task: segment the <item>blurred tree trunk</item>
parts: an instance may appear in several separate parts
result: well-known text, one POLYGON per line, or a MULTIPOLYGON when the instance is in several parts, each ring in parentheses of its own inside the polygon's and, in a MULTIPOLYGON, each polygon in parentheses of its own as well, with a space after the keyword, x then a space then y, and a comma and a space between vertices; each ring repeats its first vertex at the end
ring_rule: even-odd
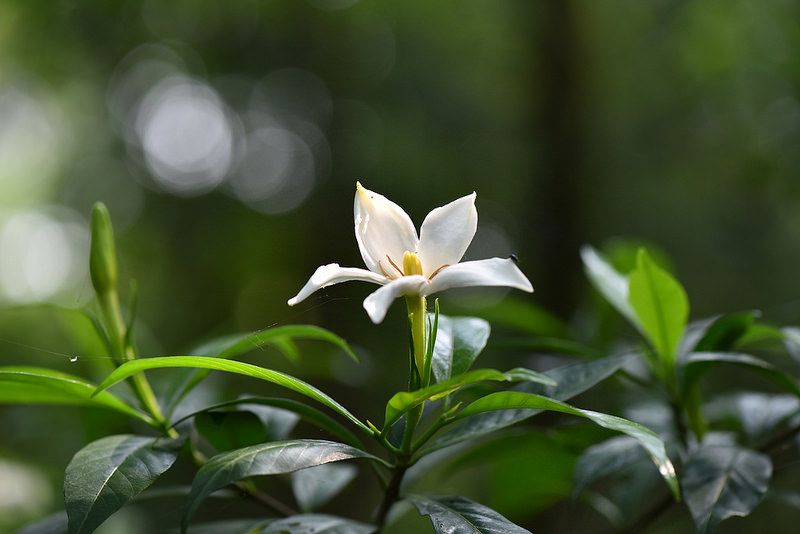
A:
POLYGON ((574 312, 583 281, 578 248, 587 241, 585 200, 589 193, 585 177, 584 161, 587 123, 583 88, 586 82, 582 77, 582 48, 574 0, 548 0, 535 4, 533 18, 534 53, 539 59, 539 72, 533 77, 537 87, 534 106, 533 128, 542 135, 539 140, 540 165, 532 182, 535 188, 532 198, 537 199, 537 209, 531 211, 529 224, 539 239, 539 250, 544 261, 535 275, 537 291, 545 306, 564 318, 574 312))

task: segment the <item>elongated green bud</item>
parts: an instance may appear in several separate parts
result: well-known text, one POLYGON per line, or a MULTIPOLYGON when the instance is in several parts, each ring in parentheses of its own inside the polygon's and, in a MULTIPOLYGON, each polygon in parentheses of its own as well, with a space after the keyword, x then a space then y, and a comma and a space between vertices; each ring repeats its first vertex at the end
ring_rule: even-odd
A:
POLYGON ((98 202, 93 205, 91 225, 90 274, 93 286, 98 295, 116 291, 118 279, 118 274, 113 229, 108 210, 103 203, 98 202))

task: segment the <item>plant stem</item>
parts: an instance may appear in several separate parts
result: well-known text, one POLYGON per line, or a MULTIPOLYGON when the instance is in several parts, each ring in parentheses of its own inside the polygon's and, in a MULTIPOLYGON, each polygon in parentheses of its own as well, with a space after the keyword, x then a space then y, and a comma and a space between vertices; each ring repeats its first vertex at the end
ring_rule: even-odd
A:
POLYGON ((375 522, 378 526, 378 532, 384 527, 390 508, 398 499, 403 478, 408 467, 407 463, 408 457, 400 457, 385 492, 383 499, 377 513, 375 522))

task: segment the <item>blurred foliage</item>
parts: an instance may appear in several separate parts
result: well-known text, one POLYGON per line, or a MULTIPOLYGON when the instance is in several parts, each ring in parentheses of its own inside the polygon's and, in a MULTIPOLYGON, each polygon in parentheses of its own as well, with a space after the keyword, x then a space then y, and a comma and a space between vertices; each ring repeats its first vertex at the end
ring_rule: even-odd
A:
MULTIPOLYGON (((788 0, 718 1, 465 0, 461 2, 322 0, 220 2, 211 0, 4 0, 0 5, 0 364, 46 365, 101 378, 110 368, 85 316, 19 308, 34 302, 93 308, 87 263, 90 208, 103 200, 116 223, 121 273, 123 302, 137 301, 137 342, 145 355, 179 354, 215 335, 293 323, 320 324, 357 344, 361 365, 312 345, 302 361, 303 378, 344 383, 336 398, 364 404, 364 418, 380 419, 386 386, 404 373, 406 350, 399 305, 383 325, 372 326, 360 306, 367 286, 332 287, 294 309, 285 304, 319 264, 359 265, 350 209, 356 179, 400 203, 417 222, 433 207, 476 190, 481 221, 468 258, 516 254, 538 293, 499 303, 500 290, 454 292, 444 313, 466 313, 490 319, 496 330, 558 336, 569 329, 588 339, 611 341, 625 327, 587 294, 578 252, 582 243, 612 243, 620 235, 658 244, 692 297, 693 319, 726 310, 762 309, 773 323, 798 323, 796 267, 800 262, 800 184, 794 175, 800 161, 800 54, 799 3, 788 0), (527 329, 518 323, 524 308, 527 329)), ((0 455, 37 464, 54 481, 77 448, 119 424, 108 414, 91 410, 56 415, 43 408, 1 408, 0 455), (58 448, 45 438, 59 433, 58 448)), ((505 363, 526 352, 490 345, 487 357, 505 363)), ((514 456, 524 446, 540 447, 537 435, 503 443, 514 456)), ((275 368, 298 369, 275 352, 263 351, 275 368)), ((58 508, 58 494, 30 514, 58 508)), ((558 456, 550 466, 557 472, 568 459, 558 456)), ((494 473, 508 484, 507 464, 494 473)), ((633 267, 621 249, 613 259, 633 267)), ((502 504, 517 512, 520 503, 502 504)))

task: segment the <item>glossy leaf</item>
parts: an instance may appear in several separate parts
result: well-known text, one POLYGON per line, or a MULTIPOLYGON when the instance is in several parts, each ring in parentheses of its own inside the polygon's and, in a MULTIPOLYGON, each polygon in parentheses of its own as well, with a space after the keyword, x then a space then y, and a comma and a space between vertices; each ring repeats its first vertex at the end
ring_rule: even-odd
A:
POLYGON ((300 339, 325 341, 339 347, 357 362, 358 358, 346 342, 340 337, 322 328, 310 325, 288 325, 266 329, 251 333, 227 336, 210 341, 192 351, 197 355, 229 359, 257 349, 262 349, 267 346, 271 346, 279 350, 291 359, 296 360, 298 356, 296 349, 292 343, 286 343, 300 339))
POLYGON ((348 459, 363 458, 382 461, 367 452, 341 443, 319 440, 289 440, 291 441, 270 442, 223 453, 213 457, 198 470, 193 482, 184 519, 184 524, 206 497, 216 490, 230 484, 252 476, 283 474, 289 473, 302 469, 348 459))
POLYGON ((301 514, 274 521, 258 534, 371 534, 379 529, 375 526, 345 518, 328 515, 316 514, 301 514))
POLYGON ((574 482, 571 498, 573 502, 589 485, 603 477, 632 464, 646 456, 646 452, 635 439, 628 436, 617 436, 587 448, 576 462, 573 477, 574 482))
POLYGON ((525 369, 518 368, 504 373, 491 369, 486 369, 471 371, 416 391, 396 393, 389 401, 386 406, 385 425, 386 430, 399 420, 403 414, 428 400, 437 400, 463 387, 485 381, 507 381, 522 380, 539 382, 550 385, 556 385, 553 380, 544 375, 525 369))
POLYGON ((632 324, 638 328, 642 328, 639 319, 629 299, 629 285, 628 278, 620 273, 591 246, 583 246, 580 252, 586 275, 597 291, 622 315, 632 324))
POLYGON ((153 424, 152 418, 132 407, 107 391, 94 396, 95 385, 78 377, 50 369, 33 367, 0 367, 0 403, 35 404, 63 404, 95 406, 112 409, 149 424, 153 424))
POLYGON ((497 512, 485 506, 460 496, 435 496, 414 494, 404 496, 407 500, 411 501, 421 515, 429 515, 436 534, 531 534, 529 531, 513 523, 497 512))
POLYGON ((658 468, 659 472, 671 488, 676 499, 680 498, 680 493, 674 468, 666 452, 663 441, 653 432, 640 424, 612 415, 576 408, 565 403, 537 395, 525 393, 507 391, 494 393, 481 398, 470 404, 457 414, 455 419, 461 419, 479 413, 500 410, 525 408, 549 410, 575 415, 589 419, 599 426, 625 434, 637 440, 642 447, 646 450, 658 468))
POLYGON ((683 468, 681 481, 685 498, 699 534, 710 534, 722 520, 732 516, 747 516, 762 499, 767 490, 772 472, 772 465, 769 456, 734 445, 704 445, 691 454, 683 468))
POLYGON ((69 534, 87 534, 92 532, 111 515, 153 483, 159 476, 172 466, 183 443, 182 439, 171 440, 131 435, 116 435, 106 437, 91 443, 76 453, 66 469, 64 487, 65 502, 69 521, 69 534))
POLYGON ((725 315, 716 319, 710 326, 696 345, 693 350, 698 352, 719 351, 728 351, 734 348, 739 340, 746 334, 753 325, 757 312, 752 311, 749 311, 725 315))
POLYGON ((234 519, 232 520, 216 521, 211 523, 207 523, 194 525, 188 530, 188 534, 261 534, 266 526, 275 521, 274 519, 234 519))
POLYGON ((357 475, 357 470, 355 466, 348 464, 329 463, 296 471, 291 474, 292 488, 301 511, 306 513, 315 511, 326 504, 343 490, 357 475))
POLYGON ((250 364, 218 358, 185 356, 173 356, 141 359, 126 362, 114 371, 98 386, 97 391, 100 392, 132 375, 149 369, 177 367, 192 367, 224 371, 243 375, 267 381, 292 390, 315 400, 339 413, 368 433, 373 432, 339 403, 316 388, 300 380, 289 375, 250 364))
MULTIPOLYGON (((555 387, 529 382, 515 385, 511 391, 539 394, 558 400, 566 400, 587 390, 613 374, 625 364, 637 356, 632 353, 567 365, 543 373, 557 382, 555 387)), ((514 410, 504 410, 477 414, 465 419, 463 423, 446 433, 422 451, 423 454, 492 432, 524 420, 541 412, 542 410, 525 408, 514 410)))
POLYGON ((689 355, 682 366, 682 386, 685 391, 700 379, 703 374, 718 364, 731 364, 743 366, 757 372, 783 389, 795 395, 800 397, 800 385, 789 375, 770 363, 747 354, 728 352, 696 352, 689 355))
POLYGON ((442 382, 454 376, 467 372, 478 355, 485 347, 489 337, 490 331, 489 323, 482 319, 471 317, 459 317, 455 318, 439 315, 438 326, 432 361, 432 370, 437 382, 442 382))
POLYGON ((671 367, 674 363, 677 355, 677 349, 687 322, 689 313, 689 303, 687 295, 678 281, 652 261, 644 249, 640 249, 637 258, 637 267, 629 274, 629 300, 644 333, 657 354, 671 367))

